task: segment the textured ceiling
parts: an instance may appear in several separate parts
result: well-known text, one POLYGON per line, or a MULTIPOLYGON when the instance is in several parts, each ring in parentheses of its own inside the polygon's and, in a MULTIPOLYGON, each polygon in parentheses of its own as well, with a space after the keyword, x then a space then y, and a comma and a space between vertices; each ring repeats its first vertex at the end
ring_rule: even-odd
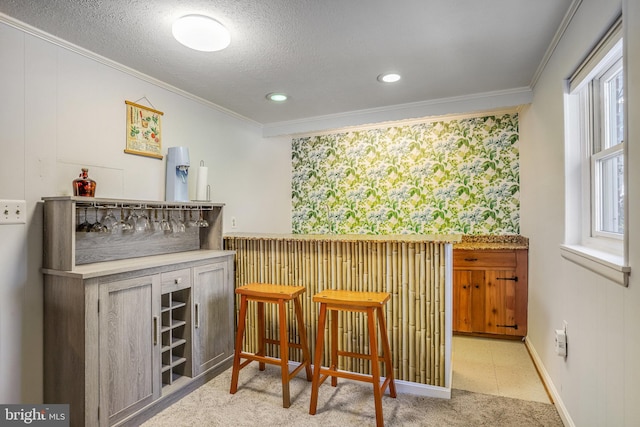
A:
POLYGON ((570 5, 572 0, 211 0, 0 0, 0 12, 62 39, 174 86, 262 124, 292 121, 439 99, 529 87, 552 39, 570 5), (231 45, 223 51, 207 53, 188 50, 171 37, 171 24, 179 16, 195 13, 209 15, 224 24, 231 32, 231 45), (399 72, 403 77, 399 83, 383 85, 376 80, 377 75, 389 71, 399 72), (265 94, 277 91, 292 96, 286 104, 274 104, 266 101, 265 94))

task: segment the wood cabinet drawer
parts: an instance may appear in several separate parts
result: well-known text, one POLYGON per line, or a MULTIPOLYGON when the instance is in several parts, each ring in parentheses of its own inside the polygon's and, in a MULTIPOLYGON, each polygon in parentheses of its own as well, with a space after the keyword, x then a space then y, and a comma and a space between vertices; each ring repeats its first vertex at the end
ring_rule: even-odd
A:
POLYGON ((513 250, 454 250, 454 257, 453 268, 458 269, 481 268, 479 269, 494 268, 515 268, 517 264, 516 257, 516 252, 513 250))
POLYGON ((162 293, 171 292, 186 288, 191 287, 191 277, 190 268, 163 273, 161 275, 161 283, 162 293))

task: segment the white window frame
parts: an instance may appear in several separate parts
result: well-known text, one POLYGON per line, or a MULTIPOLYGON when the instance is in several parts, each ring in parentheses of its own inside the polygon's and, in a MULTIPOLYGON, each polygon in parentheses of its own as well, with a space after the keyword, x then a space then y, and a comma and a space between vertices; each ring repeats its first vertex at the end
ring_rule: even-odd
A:
POLYGON ((623 212, 624 218, 623 233, 613 233, 600 230, 600 206, 598 202, 603 196, 600 191, 601 178, 599 174, 601 160, 622 154, 623 164, 623 189, 628 188, 627 138, 626 107, 623 111, 625 136, 620 144, 601 148, 606 135, 601 106, 604 101, 600 82, 605 80, 612 69, 619 70, 621 60, 623 75, 623 89, 626 97, 626 70, 622 30, 622 21, 620 17, 567 81, 565 96, 565 115, 566 133, 565 137, 566 197, 565 242, 561 247, 562 256, 612 280, 627 287, 630 270, 628 263, 628 206, 625 193, 623 212))
MULTIPOLYGON (((603 230, 603 224, 602 211, 608 208, 610 212, 619 210, 613 208, 613 200, 606 204, 606 199, 615 198, 615 195, 603 194, 603 161, 615 157, 622 157, 624 166, 624 139, 615 142, 617 132, 611 132, 614 124, 610 123, 612 100, 609 99, 606 82, 619 73, 623 72, 622 47, 622 40, 619 40, 610 52, 611 59, 601 62, 601 72, 593 79, 588 87, 592 93, 594 126, 592 134, 592 140, 587 143, 591 148, 591 167, 590 172, 592 201, 591 236, 599 240, 604 240, 614 251, 622 253, 622 245, 614 241, 623 241, 624 233, 609 232, 603 230), (614 239, 612 243, 605 239, 614 239)), ((624 215, 624 211, 617 214, 624 215)), ((613 179, 618 178, 612 174, 613 179)))

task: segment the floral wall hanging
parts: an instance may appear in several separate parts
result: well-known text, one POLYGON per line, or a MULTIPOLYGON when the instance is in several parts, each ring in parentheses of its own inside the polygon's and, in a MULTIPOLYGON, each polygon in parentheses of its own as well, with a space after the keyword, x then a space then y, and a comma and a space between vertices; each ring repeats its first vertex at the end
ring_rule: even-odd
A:
POLYGON ((467 118, 298 138, 292 140, 292 229, 294 233, 381 234, 427 234, 446 233, 481 234, 519 234, 519 185, 518 114, 467 118))
POLYGON ((161 123, 161 119, 163 112, 129 101, 125 101, 126 107, 126 147, 124 151, 126 153, 162 159, 161 123))

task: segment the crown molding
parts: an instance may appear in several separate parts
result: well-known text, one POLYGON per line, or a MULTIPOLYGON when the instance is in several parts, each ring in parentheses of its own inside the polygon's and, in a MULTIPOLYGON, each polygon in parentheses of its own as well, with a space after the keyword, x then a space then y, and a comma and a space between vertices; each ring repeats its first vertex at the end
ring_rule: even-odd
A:
POLYGON ((0 13, 0 22, 51 44, 79 55, 126 74, 183 97, 215 110, 253 126, 262 127, 262 124, 216 104, 143 73, 69 42, 59 38, 2 13, 0 13))
POLYGON ((536 85, 543 72, 565 33, 568 27, 580 6, 583 0, 573 0, 560 24, 537 69, 533 76, 530 86, 533 89, 536 85))
POLYGON ((461 114, 470 115, 475 113, 509 109, 531 103, 533 96, 531 88, 526 87, 512 89, 424 101, 356 111, 338 114, 327 115, 289 121, 270 123, 263 126, 263 137, 270 137, 286 135, 302 135, 315 134, 355 127, 378 127, 387 122, 414 120, 424 121, 429 117, 461 114))

